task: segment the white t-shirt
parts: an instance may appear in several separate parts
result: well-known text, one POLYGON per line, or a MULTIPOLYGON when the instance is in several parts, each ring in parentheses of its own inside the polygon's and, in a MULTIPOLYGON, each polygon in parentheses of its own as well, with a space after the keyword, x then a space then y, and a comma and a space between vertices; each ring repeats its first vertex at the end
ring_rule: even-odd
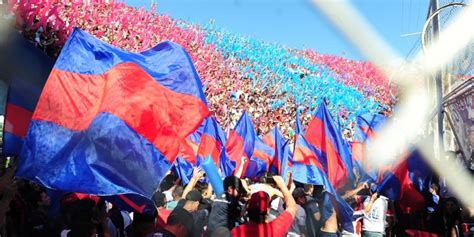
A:
MULTIPOLYGON (((388 202, 386 197, 380 196, 373 204, 371 210, 363 216, 363 223, 362 230, 365 231, 369 231, 376 232, 385 233, 386 221, 386 215, 388 207, 388 202)), ((364 204, 364 208, 367 206, 370 200, 370 196, 365 199, 364 204)))
POLYGON ((164 194, 166 198, 166 202, 169 202, 173 200, 174 199, 172 195, 172 192, 169 190, 162 192, 164 194))

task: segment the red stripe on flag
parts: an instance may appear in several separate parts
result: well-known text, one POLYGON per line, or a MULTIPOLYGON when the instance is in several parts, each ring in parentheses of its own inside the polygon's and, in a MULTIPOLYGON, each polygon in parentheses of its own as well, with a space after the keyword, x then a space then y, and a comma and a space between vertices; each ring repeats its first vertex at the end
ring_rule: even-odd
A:
POLYGON ((364 144, 360 142, 352 142, 351 144, 352 156, 353 160, 358 160, 356 161, 362 162, 363 160, 364 144))
POLYGON ((26 134, 33 114, 34 113, 30 111, 16 105, 7 102, 5 113, 5 124, 4 131, 23 138, 26 134))
POLYGON ((252 156, 261 160, 265 162, 267 170, 269 169, 273 157, 269 156, 268 154, 263 151, 258 149, 254 149, 253 154, 252 156))
POLYGON ((321 151, 326 154, 327 164, 328 178, 331 184, 337 189, 343 186, 347 180, 347 171, 345 166, 335 147, 333 145, 330 140, 327 136, 324 124, 321 120, 316 117, 312 119, 305 134, 305 138, 307 139, 308 143, 312 145, 317 149, 321 151))
POLYGON ((307 165, 312 165, 317 166, 320 170, 324 170, 322 166, 313 152, 309 149, 305 147, 300 146, 296 146, 293 157, 293 162, 296 162, 307 165))
POLYGON ((205 158, 210 155, 216 165, 216 167, 219 163, 219 159, 221 151, 220 149, 221 145, 220 142, 216 141, 213 137, 209 135, 204 133, 201 137, 201 141, 198 152, 198 155, 204 158, 205 158))
MULTIPOLYGON (((246 157, 248 161, 250 159, 249 158, 244 151, 243 146, 244 142, 242 137, 241 137, 236 131, 232 130, 229 132, 229 136, 226 142, 225 146, 227 154, 229 159, 235 162, 236 162, 236 166, 234 172, 239 169, 239 168, 241 164, 241 158, 246 157)), ((247 167, 248 166, 248 162, 247 161, 244 165, 242 175, 244 175, 247 167)))
POLYGON ((118 195, 119 198, 132 208, 140 213, 142 213, 144 209, 146 206, 147 205, 143 205, 139 206, 127 197, 124 195, 118 195))
POLYGON ((106 73, 98 75, 90 75, 74 73, 53 69, 44 89, 32 119, 49 121, 72 130, 86 130, 97 114, 104 112, 112 114, 120 118, 135 131, 153 144, 172 163, 179 151, 179 147, 187 136, 197 129, 205 117, 210 114, 206 106, 199 98, 175 92, 159 84, 139 66, 131 62, 127 62, 115 66, 106 73))
POLYGON ((360 128, 366 135, 368 140, 369 139, 373 139, 377 136, 376 135, 373 130, 369 127, 365 126, 360 126, 360 128))
POLYGON ((275 149, 275 141, 273 137, 273 133, 268 133, 262 138, 263 142, 274 149, 275 149))
POLYGON ((408 159, 406 159, 396 164, 397 169, 393 172, 395 177, 399 180, 401 188, 400 189, 400 197, 399 204, 402 211, 406 213, 410 213, 416 210, 423 210, 424 206, 424 198, 415 188, 409 176, 408 167, 408 159))
POLYGON ((189 138, 185 138, 183 142, 181 142, 180 149, 178 155, 178 156, 191 163, 192 164, 196 163, 195 162, 195 159, 197 155, 198 149, 198 145, 190 139, 189 138))

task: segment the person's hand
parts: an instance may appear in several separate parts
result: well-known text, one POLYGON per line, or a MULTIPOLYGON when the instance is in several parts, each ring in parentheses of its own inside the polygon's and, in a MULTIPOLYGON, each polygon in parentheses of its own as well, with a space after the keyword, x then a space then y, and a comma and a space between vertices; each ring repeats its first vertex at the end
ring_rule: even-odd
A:
POLYGON ((277 187, 281 189, 283 188, 281 187, 286 187, 286 185, 282 177, 280 176, 273 176, 273 178, 277 187))
POLYGON ((371 197, 371 201, 373 202, 377 199, 379 194, 376 192, 377 193, 373 193, 371 197))
POLYGON ((296 188, 296 184, 295 186, 294 182, 291 182, 290 184, 290 188, 289 189, 290 193, 294 193, 293 192, 296 188))
POLYGON ((360 189, 368 189, 369 187, 368 183, 366 182, 362 182, 364 183, 358 183, 357 188, 360 189))
POLYGON ((364 182, 363 185, 363 189, 369 189, 370 187, 368 182, 364 182))
POLYGON ((193 178, 197 179, 198 180, 204 176, 204 171, 199 167, 194 167, 193 170, 193 178))
POLYGON ((292 183, 293 183, 292 177, 292 173, 293 172, 289 171, 287 173, 287 187, 288 187, 290 188, 292 183))

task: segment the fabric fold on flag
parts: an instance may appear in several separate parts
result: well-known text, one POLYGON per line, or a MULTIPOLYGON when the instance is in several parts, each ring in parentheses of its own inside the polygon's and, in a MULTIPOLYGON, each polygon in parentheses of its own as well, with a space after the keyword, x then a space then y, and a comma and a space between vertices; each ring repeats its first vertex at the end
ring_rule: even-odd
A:
MULTIPOLYGON (((235 126, 233 130, 230 131, 228 138, 225 145, 227 155, 233 164, 234 172, 241 166, 242 158, 243 157, 248 161, 249 161, 252 156, 254 150, 256 137, 254 127, 247 113, 244 111, 235 126)), ((241 176, 244 176, 249 163, 250 162, 244 162, 241 176)))
POLYGON ((281 133, 277 127, 275 127, 268 133, 263 137, 263 141, 268 145, 274 149, 274 155, 272 161, 270 165, 269 172, 280 175, 285 179, 291 165, 291 152, 288 146, 288 141, 286 141, 281 133))
POLYGON ((245 171, 245 177, 252 178, 258 177, 262 175, 268 171, 271 164, 274 156, 274 152, 273 148, 268 145, 264 143, 262 139, 256 136, 255 141, 255 145, 253 153, 246 170, 245 171))
POLYGON ((310 122, 304 135, 305 138, 308 142, 314 148, 316 156, 326 172, 331 183, 337 190, 344 188, 345 185, 352 185, 354 181, 354 176, 352 170, 352 162, 351 155, 348 149, 345 148, 346 144, 339 129, 334 123, 332 117, 326 107, 325 103, 323 102, 318 109, 317 113, 310 122))
POLYGON ((179 157, 177 157, 173 164, 172 168, 172 172, 174 176, 180 178, 183 183, 184 184, 188 184, 191 179, 193 175, 193 164, 183 158, 179 157))
POLYGON ((189 57, 182 47, 170 42, 164 42, 142 53, 127 52, 107 44, 76 28, 69 38, 58 59, 48 79, 34 113, 25 141, 16 175, 40 183, 49 188, 99 195, 135 194, 150 198, 162 179, 173 163, 187 137, 196 130, 209 114, 203 95, 201 84, 189 57))
MULTIPOLYGON (((352 223, 352 218, 353 210, 336 192, 326 175, 321 164, 318 160, 316 153, 314 149, 300 133, 297 137, 293 158, 292 176, 295 181, 306 184, 320 185, 324 186, 325 193, 330 194, 330 202, 325 202, 326 205, 333 205, 337 215, 338 219, 342 224, 343 229, 352 233, 354 231, 352 223)), ((324 212, 322 214, 323 219, 321 221, 324 223, 331 214, 325 212, 332 209, 330 208, 323 208, 324 212)))
POLYGON ((381 128, 386 121, 386 117, 380 114, 368 113, 361 115, 357 116, 355 130, 354 134, 354 138, 351 144, 352 156, 353 161, 354 165, 359 171, 362 175, 362 180, 367 180, 372 182, 376 182, 380 178, 379 172, 371 168, 369 163, 363 160, 364 154, 364 150, 368 142, 375 137, 376 132, 381 128))
POLYGON ((422 210, 425 206, 424 194, 429 192, 430 186, 431 186, 432 172, 431 168, 425 162, 421 154, 417 149, 414 149, 403 158, 396 164, 392 170, 386 173, 382 181, 377 185, 377 190, 380 194, 389 198, 390 199, 399 201, 400 206, 404 212, 409 213, 414 210, 422 210))
POLYGON ((361 181, 378 182, 383 176, 383 172, 389 169, 389 167, 384 167, 378 171, 371 168, 370 163, 363 160, 365 147, 376 135, 377 131, 383 126, 386 121, 386 117, 380 114, 368 113, 357 117, 354 138, 351 144, 353 163, 355 167, 359 172, 361 176, 361 181))
POLYGON ((201 140, 198 151, 197 166, 208 157, 212 157, 211 158, 217 167, 220 168, 221 172, 225 177, 232 174, 233 167, 228 158, 226 152, 225 147, 226 139, 225 134, 222 129, 217 122, 214 117, 208 117, 205 121, 205 126, 201 138, 201 140))

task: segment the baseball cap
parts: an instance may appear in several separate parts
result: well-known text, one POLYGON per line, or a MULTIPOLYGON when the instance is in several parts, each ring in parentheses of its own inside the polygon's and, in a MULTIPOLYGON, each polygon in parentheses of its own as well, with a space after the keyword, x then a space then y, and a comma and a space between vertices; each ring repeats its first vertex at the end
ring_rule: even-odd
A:
POLYGON ((267 193, 263 191, 258 191, 260 192, 253 193, 248 203, 248 209, 251 210, 249 209, 259 210, 260 213, 264 213, 268 210, 270 202, 270 198, 268 194, 267 193))

